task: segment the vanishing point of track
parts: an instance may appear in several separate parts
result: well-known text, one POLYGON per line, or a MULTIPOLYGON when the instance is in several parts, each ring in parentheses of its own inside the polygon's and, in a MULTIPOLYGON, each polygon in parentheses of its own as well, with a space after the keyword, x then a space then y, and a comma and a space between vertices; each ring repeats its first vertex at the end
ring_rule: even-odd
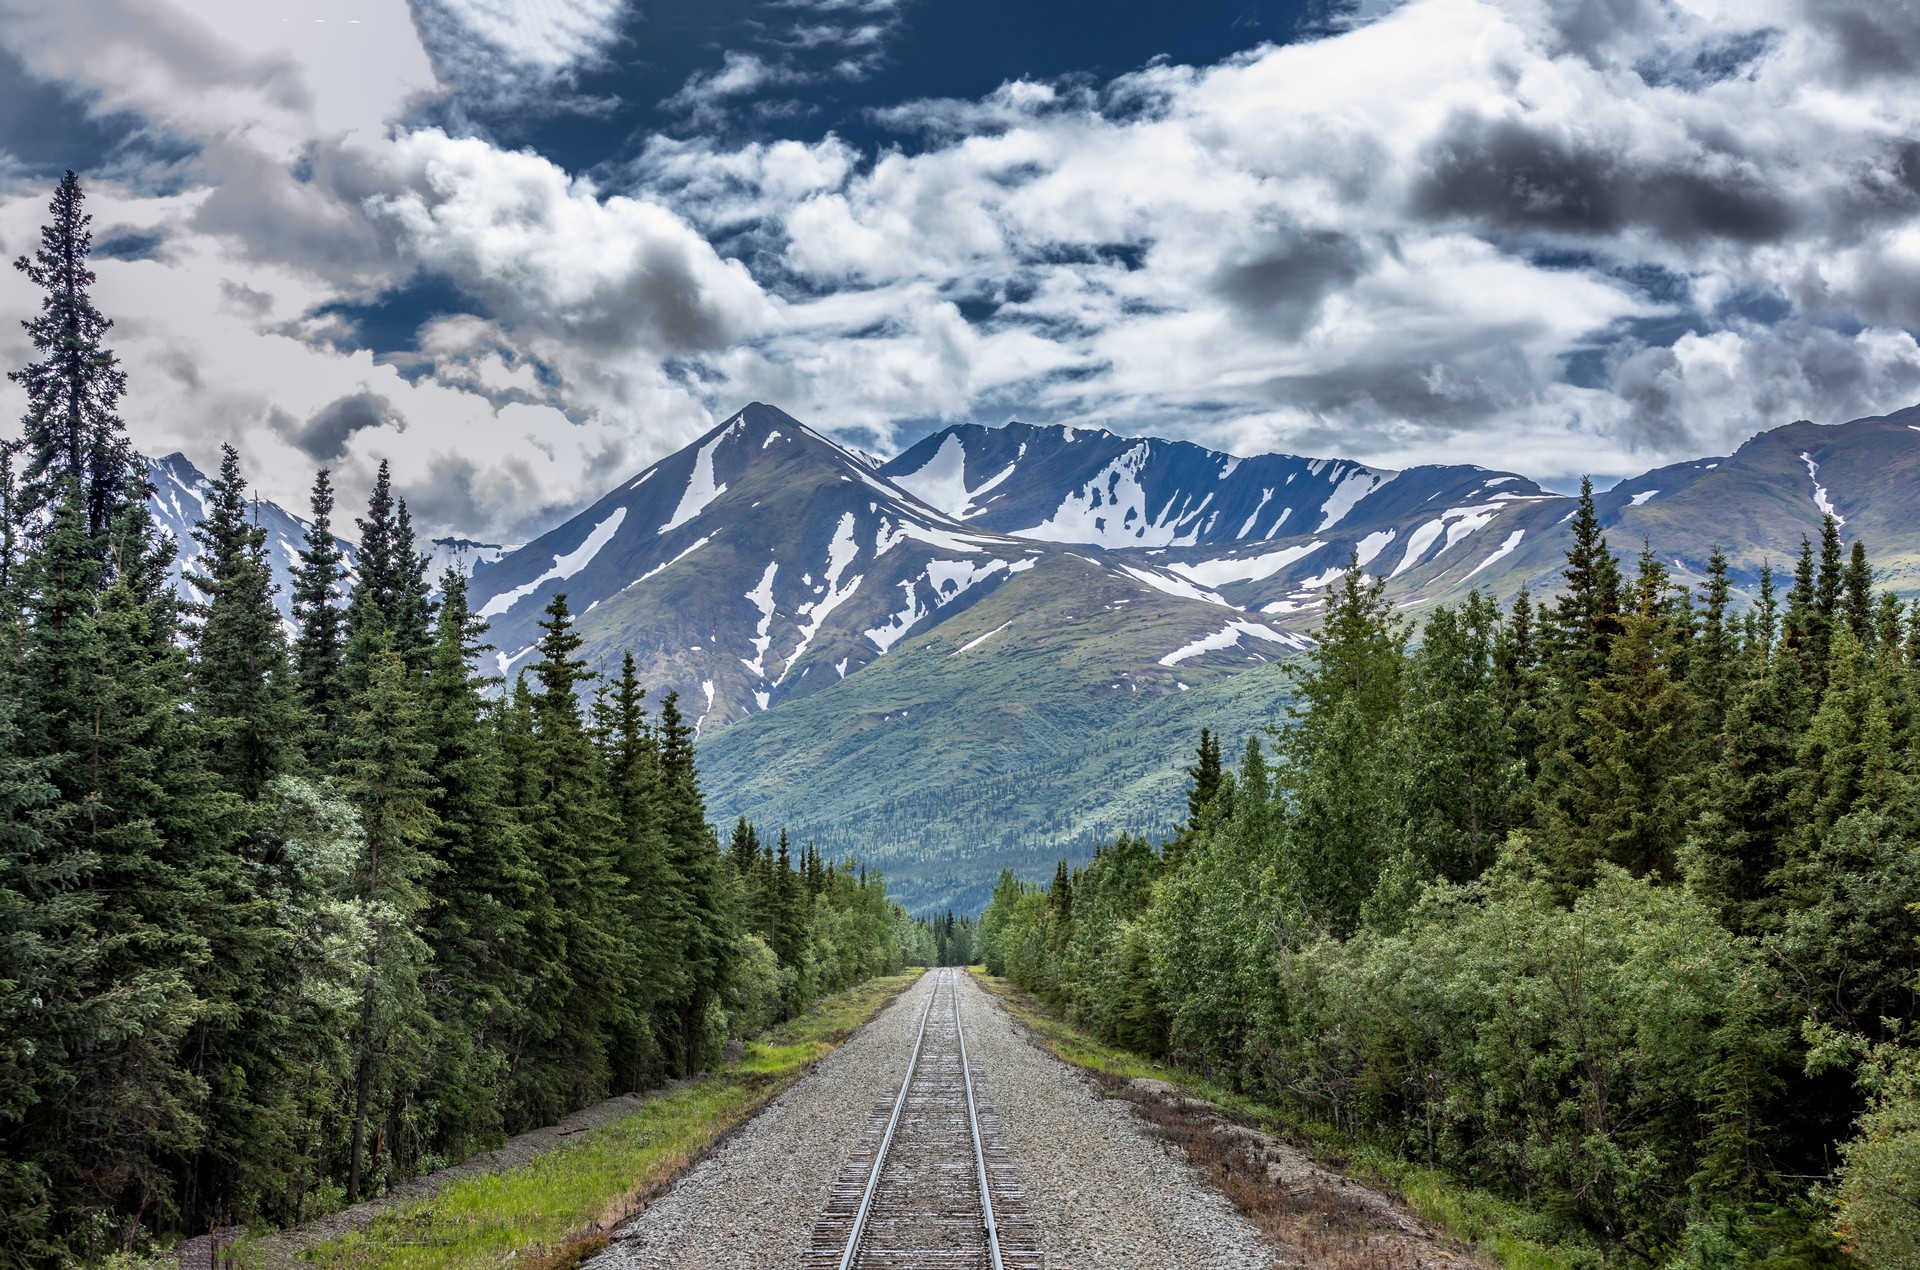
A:
POLYGON ((809 1270, 894 1270, 905 1267, 950 1267, 968 1270, 1037 1270, 1041 1263, 1023 1212, 1023 1201, 999 1136, 999 1119, 976 1090, 960 1015, 960 984, 956 971, 938 970, 921 1013, 913 1050, 896 1098, 873 1109, 866 1134, 834 1187, 828 1209, 816 1225, 805 1263, 809 1270))

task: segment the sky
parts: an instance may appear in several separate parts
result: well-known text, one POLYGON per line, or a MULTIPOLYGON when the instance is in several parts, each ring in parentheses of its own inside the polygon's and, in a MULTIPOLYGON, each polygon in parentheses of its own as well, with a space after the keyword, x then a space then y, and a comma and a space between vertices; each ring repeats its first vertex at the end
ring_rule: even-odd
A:
MULTIPOLYGON (((131 385, 122 412, 137 446, 211 465, 230 442, 264 495, 300 511, 317 465, 351 492, 385 459, 418 518, 434 532, 512 543, 533 535, 755 399, 880 456, 954 421, 1068 423, 1196 441, 1222 450, 1351 457, 1381 467, 1469 461, 1565 485, 1730 450, 1757 431, 1801 418, 1834 423, 1920 402, 1920 5, 1886 0, 968 0, 0 0, 0 256, 31 251, 59 173, 80 172, 94 217, 97 294, 131 385)), ((22 366, 37 293, 13 270, 0 277, 0 364, 22 366)), ((0 416, 18 418, 23 399, 5 385, 0 416)))

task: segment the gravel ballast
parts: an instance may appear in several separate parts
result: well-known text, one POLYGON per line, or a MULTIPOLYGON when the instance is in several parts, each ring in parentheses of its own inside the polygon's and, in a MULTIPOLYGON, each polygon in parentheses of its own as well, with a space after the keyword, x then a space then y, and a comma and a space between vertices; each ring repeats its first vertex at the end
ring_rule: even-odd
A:
MULTIPOLYGON (((1029 1043, 1007 1012, 962 973, 962 1019, 976 1079, 999 1113, 1007 1146, 1051 1270, 1123 1270, 1188 1266, 1232 1270, 1279 1264, 1255 1230, 1187 1166, 1178 1149, 1151 1134, 1124 1101, 1106 1098, 1080 1073, 1029 1043)), ((874 1103, 891 1099, 905 1070, 921 1010, 936 976, 928 975, 618 1231, 608 1248, 588 1264, 595 1270, 674 1266, 694 1270, 796 1266, 838 1174, 865 1130, 874 1103)))

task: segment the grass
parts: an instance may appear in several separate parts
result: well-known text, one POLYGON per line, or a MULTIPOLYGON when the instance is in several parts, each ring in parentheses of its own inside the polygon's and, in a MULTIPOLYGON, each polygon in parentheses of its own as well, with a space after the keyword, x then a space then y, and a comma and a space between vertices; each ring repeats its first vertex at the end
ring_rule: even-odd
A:
POLYGON ((512 1265, 522 1270, 566 1270, 605 1246, 612 1229, 862 1025, 917 978, 916 972, 874 980, 826 1000, 800 1018, 751 1043, 740 1061, 681 1088, 650 1098, 636 1113, 592 1130, 511 1170, 454 1182, 431 1198, 395 1206, 366 1229, 307 1250, 305 1258, 330 1270, 461 1270, 512 1265))
POLYGON ((1279 1108, 1228 1089, 1194 1072, 1104 1043, 1065 1020, 1006 981, 974 969, 975 980, 992 993, 1060 1059, 1104 1077, 1107 1086, 1131 1079, 1161 1080, 1299 1148, 1320 1161, 1399 1198, 1427 1224, 1447 1238, 1474 1248, 1482 1257, 1505 1270, 1593 1270, 1605 1261, 1594 1246, 1557 1239, 1544 1218, 1511 1201, 1465 1185, 1439 1170, 1412 1163, 1374 1144, 1350 1139, 1325 1126, 1300 1123, 1279 1108))

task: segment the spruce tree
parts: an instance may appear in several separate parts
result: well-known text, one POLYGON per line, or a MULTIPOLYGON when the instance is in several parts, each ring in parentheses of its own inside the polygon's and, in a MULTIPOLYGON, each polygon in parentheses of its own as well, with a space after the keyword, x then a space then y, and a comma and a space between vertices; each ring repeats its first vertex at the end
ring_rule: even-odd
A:
POLYGON ((660 818, 670 870, 679 881, 686 906, 685 924, 676 932, 679 962, 686 973, 686 989, 664 1004, 664 1035, 673 1039, 671 1050, 678 1075, 695 1073, 705 1060, 705 1024, 731 969, 732 930, 721 884, 718 845, 707 822, 694 759, 693 732, 678 709, 677 694, 669 693, 663 702, 657 727, 660 761, 660 818))
POLYGON ((1872 650, 1877 633, 1873 618, 1873 576, 1864 542, 1856 538, 1851 546, 1849 561, 1842 572, 1840 608, 1845 621, 1863 647, 1872 650))
POLYGON ((674 932, 687 926, 691 915, 678 878, 671 870, 659 806, 661 774, 657 741, 642 708, 645 690, 639 685, 635 660, 630 650, 623 655, 620 674, 609 693, 602 731, 608 792, 619 824, 613 864, 620 877, 618 920, 634 970, 625 987, 622 1015, 612 1043, 613 1076, 616 1088, 641 1089, 661 1079, 665 1058, 654 1027, 660 1003, 687 989, 686 972, 678 961, 674 932))
POLYGON ((360 878, 365 927, 363 969, 351 1083, 347 1199, 358 1200, 383 1161, 369 1158, 370 1129, 380 1128, 389 1180, 406 1170, 410 1100, 433 1040, 421 982, 429 954, 416 926, 428 899, 427 883, 435 868, 429 850, 438 826, 430 805, 434 783, 427 767, 432 755, 418 700, 409 684, 404 664, 381 633, 366 662, 366 684, 351 700, 349 729, 341 739, 340 781, 359 813, 365 843, 360 878))
POLYGON ((205 1086, 177 1062, 181 1044, 207 1005, 194 990, 208 963, 206 884, 207 834, 220 816, 209 808, 185 694, 173 599, 165 578, 165 558, 140 504, 122 508, 109 532, 106 553, 88 531, 84 498, 71 480, 68 496, 55 499, 44 546, 28 568, 29 625, 19 675, 23 749, 53 758, 47 774, 66 812, 49 832, 54 851, 70 860, 96 903, 84 933, 89 948, 84 973, 63 988, 87 1007, 85 1029, 62 1040, 66 1073, 62 1095, 33 1121, 24 1147, 53 1194, 53 1230, 66 1238, 94 1229, 122 1210, 163 1211, 172 1203, 171 1164, 197 1149, 202 1132, 194 1112, 205 1086))
POLYGON ((1585 729, 1578 750, 1565 746, 1557 756, 1561 778, 1541 814, 1548 847, 1562 882, 1585 886, 1600 861, 1610 862, 1638 873, 1673 877, 1696 769, 1693 727, 1695 708, 1675 667, 1683 630, 1669 603, 1666 570, 1649 548, 1642 553, 1634 608, 1622 616, 1621 631, 1610 643, 1607 672, 1589 684, 1579 718, 1585 729))
POLYGON ((198 584, 208 597, 194 641, 191 687, 195 711, 213 746, 212 765, 244 800, 254 802, 272 777, 292 769, 297 761, 298 715, 279 616, 271 600, 275 589, 267 556, 265 531, 249 522, 246 490, 235 449, 226 445, 218 478, 213 482, 207 513, 194 532, 203 549, 204 575, 198 584))
POLYGON ((1489 599, 1474 591, 1460 609, 1438 608, 1428 617, 1421 644, 1408 658, 1403 703, 1392 763, 1399 785, 1396 846, 1418 864, 1422 877, 1443 876, 1455 881, 1471 881, 1489 864, 1515 822, 1515 808, 1522 776, 1496 666, 1499 614, 1489 599))
POLYGON ((98 553, 121 506, 145 496, 145 481, 116 411, 126 386, 125 374, 103 339, 113 324, 95 308, 89 292, 96 279, 86 263, 92 247, 91 221, 77 175, 68 170, 55 192, 36 253, 15 260, 15 267, 44 292, 40 315, 22 323, 39 359, 8 375, 29 398, 22 433, 28 463, 21 475, 21 521, 35 524, 56 500, 71 496, 81 499, 83 531, 98 553))
POLYGON ((373 656, 383 632, 390 646, 396 637, 391 619, 402 583, 396 508, 388 462, 381 460, 369 499, 367 516, 355 519, 360 537, 358 577, 350 595, 345 622, 346 640, 345 657, 349 684, 356 689, 364 685, 367 664, 373 656))
POLYGON ((424 732, 435 782, 426 799, 436 825, 430 849, 435 862, 434 904, 425 913, 424 934, 433 956, 426 986, 439 1027, 428 1100, 439 1110, 434 1132, 438 1150, 452 1156, 503 1133, 507 1058, 503 1042, 519 1024, 531 978, 524 961, 523 926, 540 884, 525 854, 522 832, 506 808, 501 756, 484 693, 489 683, 474 667, 484 648, 485 623, 470 614, 465 576, 449 568, 441 582, 443 597, 429 669, 420 690, 424 732))
POLYGON ((432 628, 435 609, 427 574, 431 558, 418 550, 412 519, 404 499, 397 503, 394 538, 394 584, 388 614, 388 625, 393 635, 396 650, 401 653, 412 672, 424 672, 433 641, 432 628))
POLYGON ((41 1154, 53 1147, 42 1130, 51 1108, 57 1108, 72 1090, 75 1074, 68 1062, 68 1045, 100 1030, 111 1007, 103 994, 87 994, 93 975, 92 933, 103 899, 90 885, 98 857, 59 849, 53 834, 76 808, 61 804, 59 791, 48 778, 51 761, 22 753, 11 667, 0 661, 0 1247, 12 1264, 59 1265, 65 1251, 56 1214, 62 1204, 41 1154))
POLYGON ((1188 831, 1196 831, 1200 828, 1202 815, 1218 791, 1222 774, 1221 749, 1217 738, 1213 736, 1208 728, 1202 727, 1195 764, 1186 770, 1190 785, 1187 796, 1188 816, 1187 825, 1188 831))
POLYGON ((531 668, 528 803, 520 808, 529 858, 541 871, 545 904, 529 922, 529 940, 536 981, 530 1001, 529 1063, 515 1077, 525 1083, 522 1095, 541 1118, 551 1119, 604 1094, 611 1079, 610 1045, 615 1030, 627 1021, 623 984, 634 969, 629 947, 619 927, 621 879, 614 865, 620 824, 608 804, 598 757, 580 712, 578 690, 593 678, 577 654, 581 641, 562 592, 547 605, 536 662, 531 668))
POLYGON ((311 520, 306 531, 305 542, 293 572, 292 609, 297 630, 293 647, 293 665, 301 704, 307 715, 306 730, 308 755, 322 768, 331 765, 347 694, 344 666, 347 618, 340 605, 340 586, 347 576, 345 554, 331 528, 334 494, 329 469, 317 471, 309 500, 311 520))

